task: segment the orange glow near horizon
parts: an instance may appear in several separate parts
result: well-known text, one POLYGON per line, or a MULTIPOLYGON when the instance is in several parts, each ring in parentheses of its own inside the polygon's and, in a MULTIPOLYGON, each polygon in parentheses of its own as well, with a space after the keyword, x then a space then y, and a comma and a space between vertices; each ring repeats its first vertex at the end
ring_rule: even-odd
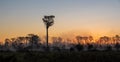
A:
MULTIPOLYGON (((63 32, 61 31, 62 32, 58 32, 56 31, 55 33, 53 29, 52 31, 52 27, 49 31, 49 39, 51 42, 51 37, 60 37, 66 40, 68 39, 72 41, 76 40, 76 38, 74 37, 79 36, 84 36, 82 37, 87 36, 93 36, 94 41, 98 40, 99 38, 105 36, 112 37, 116 35, 120 35, 116 33, 110 33, 103 31, 105 32, 100 31, 100 32, 95 31, 95 32, 79 31, 81 30, 77 31, 79 30, 73 31, 75 30, 63 32)), ((15 33, 13 34, 7 34, 2 36, 0 40, 0 42, 4 43, 4 41, 6 38, 11 39, 12 38, 16 38, 20 36, 26 36, 27 34, 31 34, 31 33, 25 33, 21 34, 23 33, 17 33, 19 34, 15 33)), ((46 34, 44 29, 44 32, 38 33, 33 33, 32 34, 36 34, 40 36, 40 38, 44 39, 45 42, 45 36, 46 34)))

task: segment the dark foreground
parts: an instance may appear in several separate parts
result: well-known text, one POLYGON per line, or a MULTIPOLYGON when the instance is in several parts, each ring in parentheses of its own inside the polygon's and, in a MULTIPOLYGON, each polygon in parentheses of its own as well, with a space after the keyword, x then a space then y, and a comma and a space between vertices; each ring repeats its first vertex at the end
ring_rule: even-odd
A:
POLYGON ((0 62, 120 62, 120 52, 112 52, 114 51, 110 52, 111 51, 107 52, 0 52, 0 62))

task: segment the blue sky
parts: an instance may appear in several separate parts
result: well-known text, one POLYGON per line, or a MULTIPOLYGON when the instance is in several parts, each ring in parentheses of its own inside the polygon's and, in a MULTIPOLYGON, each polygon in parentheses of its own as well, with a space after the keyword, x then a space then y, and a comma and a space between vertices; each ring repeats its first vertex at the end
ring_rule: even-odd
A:
POLYGON ((43 23, 41 19, 42 19, 44 15, 51 15, 51 14, 56 16, 54 26, 50 28, 50 35, 56 36, 59 35, 63 35, 63 33, 66 33, 71 35, 75 33, 79 34, 80 35, 85 35, 87 34, 99 36, 105 35, 109 35, 120 34, 120 0, 0 0, 0 32, 0 39, 7 38, 7 37, 9 38, 17 36, 21 36, 26 34, 31 33, 43 34, 45 30, 44 24, 43 23), (84 33, 86 34, 83 34, 84 33))

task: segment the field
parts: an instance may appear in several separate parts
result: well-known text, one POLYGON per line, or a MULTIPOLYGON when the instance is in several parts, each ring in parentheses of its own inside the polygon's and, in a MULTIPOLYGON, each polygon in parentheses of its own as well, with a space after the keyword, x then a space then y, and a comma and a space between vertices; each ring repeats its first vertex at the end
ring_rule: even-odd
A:
POLYGON ((106 51, 104 52, 0 52, 0 62, 119 62, 120 60, 120 52, 115 52, 111 51, 107 52, 106 51))

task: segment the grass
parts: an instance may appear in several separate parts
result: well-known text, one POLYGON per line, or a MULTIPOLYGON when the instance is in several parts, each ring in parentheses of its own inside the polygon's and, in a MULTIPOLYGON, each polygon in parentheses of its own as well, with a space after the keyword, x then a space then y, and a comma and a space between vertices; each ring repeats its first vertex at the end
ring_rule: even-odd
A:
POLYGON ((100 52, 0 52, 0 62, 120 62, 120 52, 108 51, 104 51, 100 52))

